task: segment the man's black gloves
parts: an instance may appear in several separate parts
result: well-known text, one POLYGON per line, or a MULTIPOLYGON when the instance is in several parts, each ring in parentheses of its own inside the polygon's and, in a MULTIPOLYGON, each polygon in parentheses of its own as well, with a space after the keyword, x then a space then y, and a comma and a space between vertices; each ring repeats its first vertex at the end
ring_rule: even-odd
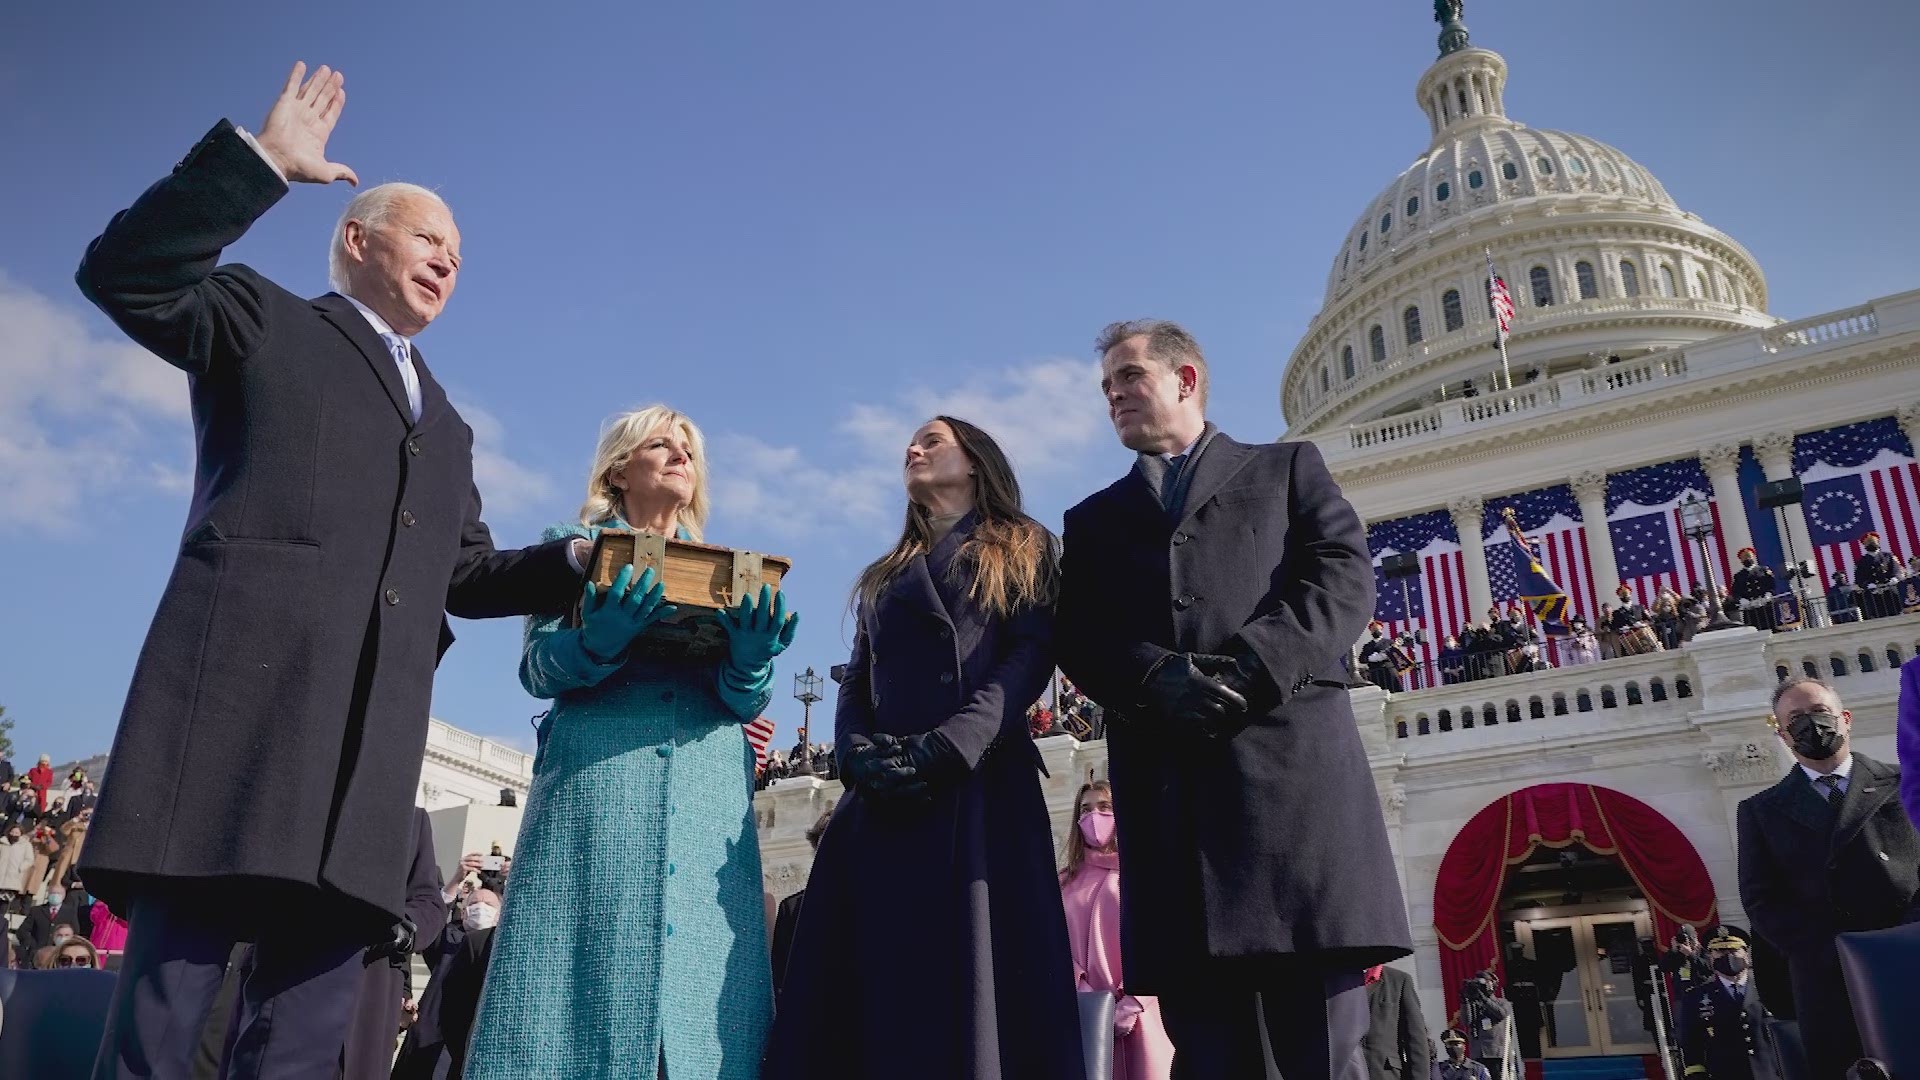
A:
POLYGON ((363 961, 368 967, 383 959, 389 959, 396 966, 402 966, 403 960, 412 952, 417 936, 417 928, 409 917, 403 916, 391 929, 389 939, 369 947, 363 961))
POLYGON ((1142 687, 1143 703, 1162 720, 1180 727, 1191 726, 1209 737, 1220 737, 1235 733, 1247 723, 1248 702, 1245 696, 1210 671, 1224 671, 1237 664, 1232 658, 1202 654, 1174 654, 1163 659, 1151 669, 1142 687))

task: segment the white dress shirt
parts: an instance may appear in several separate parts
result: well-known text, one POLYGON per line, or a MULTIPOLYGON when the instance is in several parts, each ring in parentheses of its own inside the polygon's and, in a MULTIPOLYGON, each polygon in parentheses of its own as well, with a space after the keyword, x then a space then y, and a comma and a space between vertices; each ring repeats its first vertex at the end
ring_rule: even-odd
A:
MULTIPOLYGON (((1844 795, 1850 784, 1850 774, 1852 763, 1850 751, 1829 774, 1839 779, 1836 789, 1837 794, 1844 795)), ((1800 767, 1810 781, 1818 782, 1823 775, 1801 763, 1800 767)))

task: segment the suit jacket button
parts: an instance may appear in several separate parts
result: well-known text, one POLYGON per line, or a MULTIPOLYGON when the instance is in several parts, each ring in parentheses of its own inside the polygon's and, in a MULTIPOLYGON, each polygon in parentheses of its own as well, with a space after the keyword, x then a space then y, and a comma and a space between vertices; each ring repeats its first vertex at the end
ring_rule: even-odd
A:
POLYGON ((389 587, 385 590, 383 595, 386 603, 390 606, 398 605, 400 601, 400 595, 397 589, 389 587))
POLYGON ((954 675, 950 672, 943 672, 940 677, 940 682, 943 684, 951 684, 954 680, 954 675))
POLYGON ((1887 852, 1882 851, 1877 853, 1879 858, 1884 862, 1891 860, 1887 852))
POLYGON ((412 527, 416 522, 415 515, 409 510, 402 510, 400 517, 401 524, 406 527, 412 527))
POLYGON ((1176 609, 1184 611, 1192 606, 1198 599, 1191 594, 1183 594, 1174 601, 1176 609))
POLYGON ((406 447, 410 455, 419 456, 422 452, 422 447, 417 437, 408 439, 406 447))
POLYGON ((1172 542, 1176 545, 1183 544, 1191 539, 1190 535, 1182 531, 1183 532, 1175 532, 1172 537, 1172 542))

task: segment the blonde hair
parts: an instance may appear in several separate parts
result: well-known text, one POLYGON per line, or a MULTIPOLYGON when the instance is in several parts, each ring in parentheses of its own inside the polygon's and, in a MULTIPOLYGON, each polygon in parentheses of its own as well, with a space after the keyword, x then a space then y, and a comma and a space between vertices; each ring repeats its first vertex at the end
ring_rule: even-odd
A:
POLYGON ((702 541, 710 503, 704 435, 689 417, 664 405, 654 405, 612 416, 602 428, 587 486, 587 497, 580 510, 580 524, 591 526, 606 523, 623 514, 623 492, 612 484, 611 474, 623 469, 640 445, 662 429, 675 428, 684 437, 691 454, 690 469, 694 485, 690 502, 679 510, 676 521, 694 541, 702 541))

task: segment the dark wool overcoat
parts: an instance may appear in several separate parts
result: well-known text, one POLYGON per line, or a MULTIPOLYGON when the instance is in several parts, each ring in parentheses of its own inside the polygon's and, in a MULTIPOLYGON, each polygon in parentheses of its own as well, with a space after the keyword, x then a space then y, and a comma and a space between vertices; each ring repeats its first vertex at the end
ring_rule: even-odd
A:
MULTIPOLYGON (((395 963, 412 965, 411 952, 399 959, 379 957, 367 962, 343 1052, 341 1077, 348 1079, 385 1076, 393 1070, 401 1007, 408 984, 408 973, 395 963)), ((425 955, 432 950, 447 923, 448 909, 443 890, 443 878, 434 860, 433 834, 426 810, 414 808, 413 856, 407 879, 406 916, 415 926, 415 951, 425 955)))
POLYGON ((414 422, 395 361, 369 323, 342 295, 303 299, 240 264, 216 267, 219 255, 288 190, 262 158, 224 121, 90 244, 76 277, 81 288, 129 337, 187 374, 197 452, 193 495, 177 557, 135 668, 81 870, 89 887, 122 912, 142 888, 222 879, 227 904, 298 887, 326 886, 362 910, 375 934, 400 917, 412 849, 414 796, 423 756, 434 667, 452 637, 444 613, 476 618, 564 608, 579 586, 562 541, 511 553, 494 551, 472 480, 472 434, 415 352, 424 410, 414 422))
POLYGON ((949 738, 968 767, 965 775, 939 785, 927 807, 883 804, 856 788, 840 800, 819 845, 792 945, 763 1075, 771 1080, 1056 1080, 1083 1076, 1073 967, 1055 865, 1050 822, 1039 783, 1040 759, 1024 714, 1046 686, 1052 671, 1051 612, 1030 608, 1002 620, 967 599, 968 578, 948 570, 975 521, 970 514, 927 556, 910 563, 870 608, 863 607, 836 711, 836 751, 842 758, 877 731, 905 736, 937 729, 949 738), (823 1044, 820 1031, 843 1033, 823 1044))
POLYGON ((1061 668, 1081 690, 1113 712, 1108 741, 1121 863, 1123 956, 1130 992, 1155 995, 1208 977, 1212 959, 1310 957, 1350 971, 1410 954, 1410 930, 1377 794, 1345 687, 1342 659, 1368 623, 1374 602, 1373 573, 1362 525, 1311 442, 1244 445, 1217 433, 1200 455, 1178 517, 1165 511, 1139 469, 1067 511, 1057 636, 1061 668), (1222 653, 1232 638, 1245 645, 1264 668, 1269 706, 1228 741, 1202 740, 1176 719, 1149 717, 1138 706, 1149 669, 1170 653, 1222 653))

